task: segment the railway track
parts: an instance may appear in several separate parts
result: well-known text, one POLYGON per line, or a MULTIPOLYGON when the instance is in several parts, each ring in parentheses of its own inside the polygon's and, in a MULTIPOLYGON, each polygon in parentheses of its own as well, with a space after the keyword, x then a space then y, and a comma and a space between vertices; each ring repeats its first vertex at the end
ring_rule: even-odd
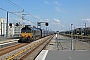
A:
MULTIPOLYGON (((31 43, 33 43, 27 44, 27 45, 26 44, 16 44, 16 47, 18 47, 18 48, 11 48, 11 47, 4 48, 0 50, 0 51, 2 51, 2 53, 0 53, 2 55, 0 56, 0 60, 23 60, 23 59, 25 60, 26 59, 27 60, 28 57, 29 55, 29 60, 32 60, 35 59, 35 58, 39 53, 47 44, 50 41, 50 39, 52 39, 53 36, 55 35, 50 36, 38 40, 31 43), (7 52, 4 53, 4 51, 1 50, 5 50, 6 49, 7 52), (10 48, 11 50, 8 50, 8 48, 10 48), (15 50, 15 49, 17 49, 15 50), (8 52, 10 52, 8 53, 8 52), (20 46, 19 45, 20 45, 20 46), (26 45, 26 46, 25 45, 26 45), (14 51, 13 50, 14 50, 14 51)), ((14 47, 13 45, 12 47, 14 47)))
POLYGON ((57 39, 56 43, 57 41, 57 46, 58 50, 70 50, 71 46, 70 48, 70 42, 69 42, 65 40, 57 39))
POLYGON ((14 44, 14 45, 3 48, 0 49, 0 56, 1 56, 12 51, 22 47, 26 45, 28 45, 23 43, 24 44, 21 43, 17 43, 19 44, 14 44))
POLYGON ((61 50, 71 50, 71 48, 70 43, 66 42, 62 42, 64 43, 61 43, 63 49, 61 50))
POLYGON ((48 36, 47 38, 40 40, 42 41, 37 42, 33 45, 29 48, 31 49, 27 48, 30 50, 26 51, 26 54, 25 52, 21 54, 23 55, 13 58, 15 59, 20 60, 35 60, 36 57, 44 48, 52 38, 54 36, 48 36))

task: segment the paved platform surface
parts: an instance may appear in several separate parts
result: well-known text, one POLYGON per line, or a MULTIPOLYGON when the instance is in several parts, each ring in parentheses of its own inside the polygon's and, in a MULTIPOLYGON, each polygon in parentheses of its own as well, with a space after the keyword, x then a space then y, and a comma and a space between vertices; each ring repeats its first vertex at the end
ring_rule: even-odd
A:
POLYGON ((73 45, 73 50, 71 50, 71 42, 70 38, 59 35, 57 40, 55 36, 54 36, 50 43, 48 45, 45 49, 46 50, 44 50, 37 56, 36 60, 90 60, 90 44, 86 43, 88 42, 77 41, 79 40, 74 40, 72 44, 73 44, 72 47, 73 45))
MULTIPOLYGON (((62 36, 63 35, 59 35, 57 40, 55 36, 54 36, 50 43, 48 45, 45 50, 71 50, 71 42, 70 38, 62 36)), ((89 43, 76 40, 73 40, 72 44, 73 48, 72 46, 73 50, 90 50, 90 44, 89 43)))
POLYGON ((46 60, 90 60, 90 51, 56 51, 52 50, 50 51, 49 51, 45 59, 46 60))
POLYGON ((0 41, 4 41, 8 39, 5 37, 0 36, 0 41))
POLYGON ((90 51, 80 50, 75 51, 67 50, 68 51, 64 50, 66 51, 62 50, 44 50, 38 55, 40 56, 36 56, 38 57, 34 60, 90 60, 90 51))
POLYGON ((4 41, 16 39, 19 39, 21 37, 9 37, 7 38, 3 36, 0 36, 0 41, 4 41))

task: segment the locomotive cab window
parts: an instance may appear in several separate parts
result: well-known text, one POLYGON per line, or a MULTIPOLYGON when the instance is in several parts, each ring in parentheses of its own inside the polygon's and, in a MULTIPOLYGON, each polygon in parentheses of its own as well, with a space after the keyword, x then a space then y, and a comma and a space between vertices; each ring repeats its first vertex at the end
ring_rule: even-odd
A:
POLYGON ((25 33, 27 31, 25 29, 21 29, 21 33, 25 33))
POLYGON ((26 29, 27 34, 28 33, 31 33, 31 29, 26 29))
POLYGON ((24 28, 25 29, 21 29, 21 33, 26 33, 24 32, 28 33, 31 33, 31 29, 29 27, 28 29, 24 28))

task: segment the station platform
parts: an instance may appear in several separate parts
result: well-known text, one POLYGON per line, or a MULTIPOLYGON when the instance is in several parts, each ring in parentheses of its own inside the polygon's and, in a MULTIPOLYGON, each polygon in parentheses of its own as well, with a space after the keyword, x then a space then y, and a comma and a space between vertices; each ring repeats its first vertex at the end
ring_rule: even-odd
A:
POLYGON ((2 36, 0 36, 0 48, 6 47, 14 44, 17 44, 19 39, 18 37, 11 37, 7 38, 2 36))
POLYGON ((70 38, 59 35, 58 37, 58 39, 59 37, 58 42, 55 36, 53 38, 46 48, 43 50, 41 52, 36 58, 35 60, 90 60, 90 44, 89 44, 86 42, 79 41, 77 40, 73 41, 72 45, 73 43, 72 47, 73 45, 73 50, 71 50, 71 42, 70 41, 72 40, 69 40, 70 38), (64 40, 59 40, 59 39, 63 39, 64 40))
MULTIPOLYGON (((57 40, 55 36, 54 36, 50 43, 48 45, 45 49, 46 50, 71 50, 71 39, 67 37, 60 35, 59 35, 57 40)), ((90 44, 89 43, 76 40, 73 40, 72 43, 72 50, 89 50, 90 52, 90 44)))
POLYGON ((8 37, 0 36, 0 42, 3 41, 11 40, 15 39, 19 39, 21 37, 8 37))
POLYGON ((68 51, 60 50, 41 50, 43 51, 39 54, 35 60, 90 60, 90 51, 82 50, 77 50, 73 51, 67 50, 68 51))

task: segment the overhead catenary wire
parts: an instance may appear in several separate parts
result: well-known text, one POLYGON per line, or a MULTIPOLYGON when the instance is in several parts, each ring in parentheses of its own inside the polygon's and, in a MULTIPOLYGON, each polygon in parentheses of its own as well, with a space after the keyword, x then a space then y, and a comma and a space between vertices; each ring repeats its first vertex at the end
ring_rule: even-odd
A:
MULTIPOLYGON (((39 21, 41 20, 37 18, 28 12, 23 8, 18 5, 10 0, 4 0, 6 1, 12 5, 19 8, 20 9, 22 9, 22 12, 25 12, 29 15, 35 19, 39 20, 39 21)), ((33 22, 29 20, 31 22, 34 24, 37 24, 33 22)), ((29 19, 24 19, 27 20, 29 19)), ((23 15, 23 14, 22 13, 22 15, 23 15)))
POLYGON ((25 20, 32 22, 30 23, 37 24, 27 19, 22 19, 25 20))
POLYGON ((19 8, 20 9, 24 10, 27 14, 38 20, 41 20, 37 18, 28 12, 23 8, 18 5, 10 0, 6 0, 4 1, 9 1, 7 2, 19 8))
MULTIPOLYGON (((0 8, 0 9, 4 11, 12 14, 17 16, 18 17, 22 17, 14 13, 9 11, 2 8, 0 8)), ((37 24, 27 19, 22 19, 25 20, 32 22, 33 24, 37 24)))
POLYGON ((23 8, 14 3, 10 0, 4 0, 11 4, 18 7, 18 8, 23 9, 23 8))
POLYGON ((19 15, 12 13, 14 12, 9 12, 9 11, 2 8, 0 8, 2 10, 10 13, 19 17, 21 17, 19 15))

